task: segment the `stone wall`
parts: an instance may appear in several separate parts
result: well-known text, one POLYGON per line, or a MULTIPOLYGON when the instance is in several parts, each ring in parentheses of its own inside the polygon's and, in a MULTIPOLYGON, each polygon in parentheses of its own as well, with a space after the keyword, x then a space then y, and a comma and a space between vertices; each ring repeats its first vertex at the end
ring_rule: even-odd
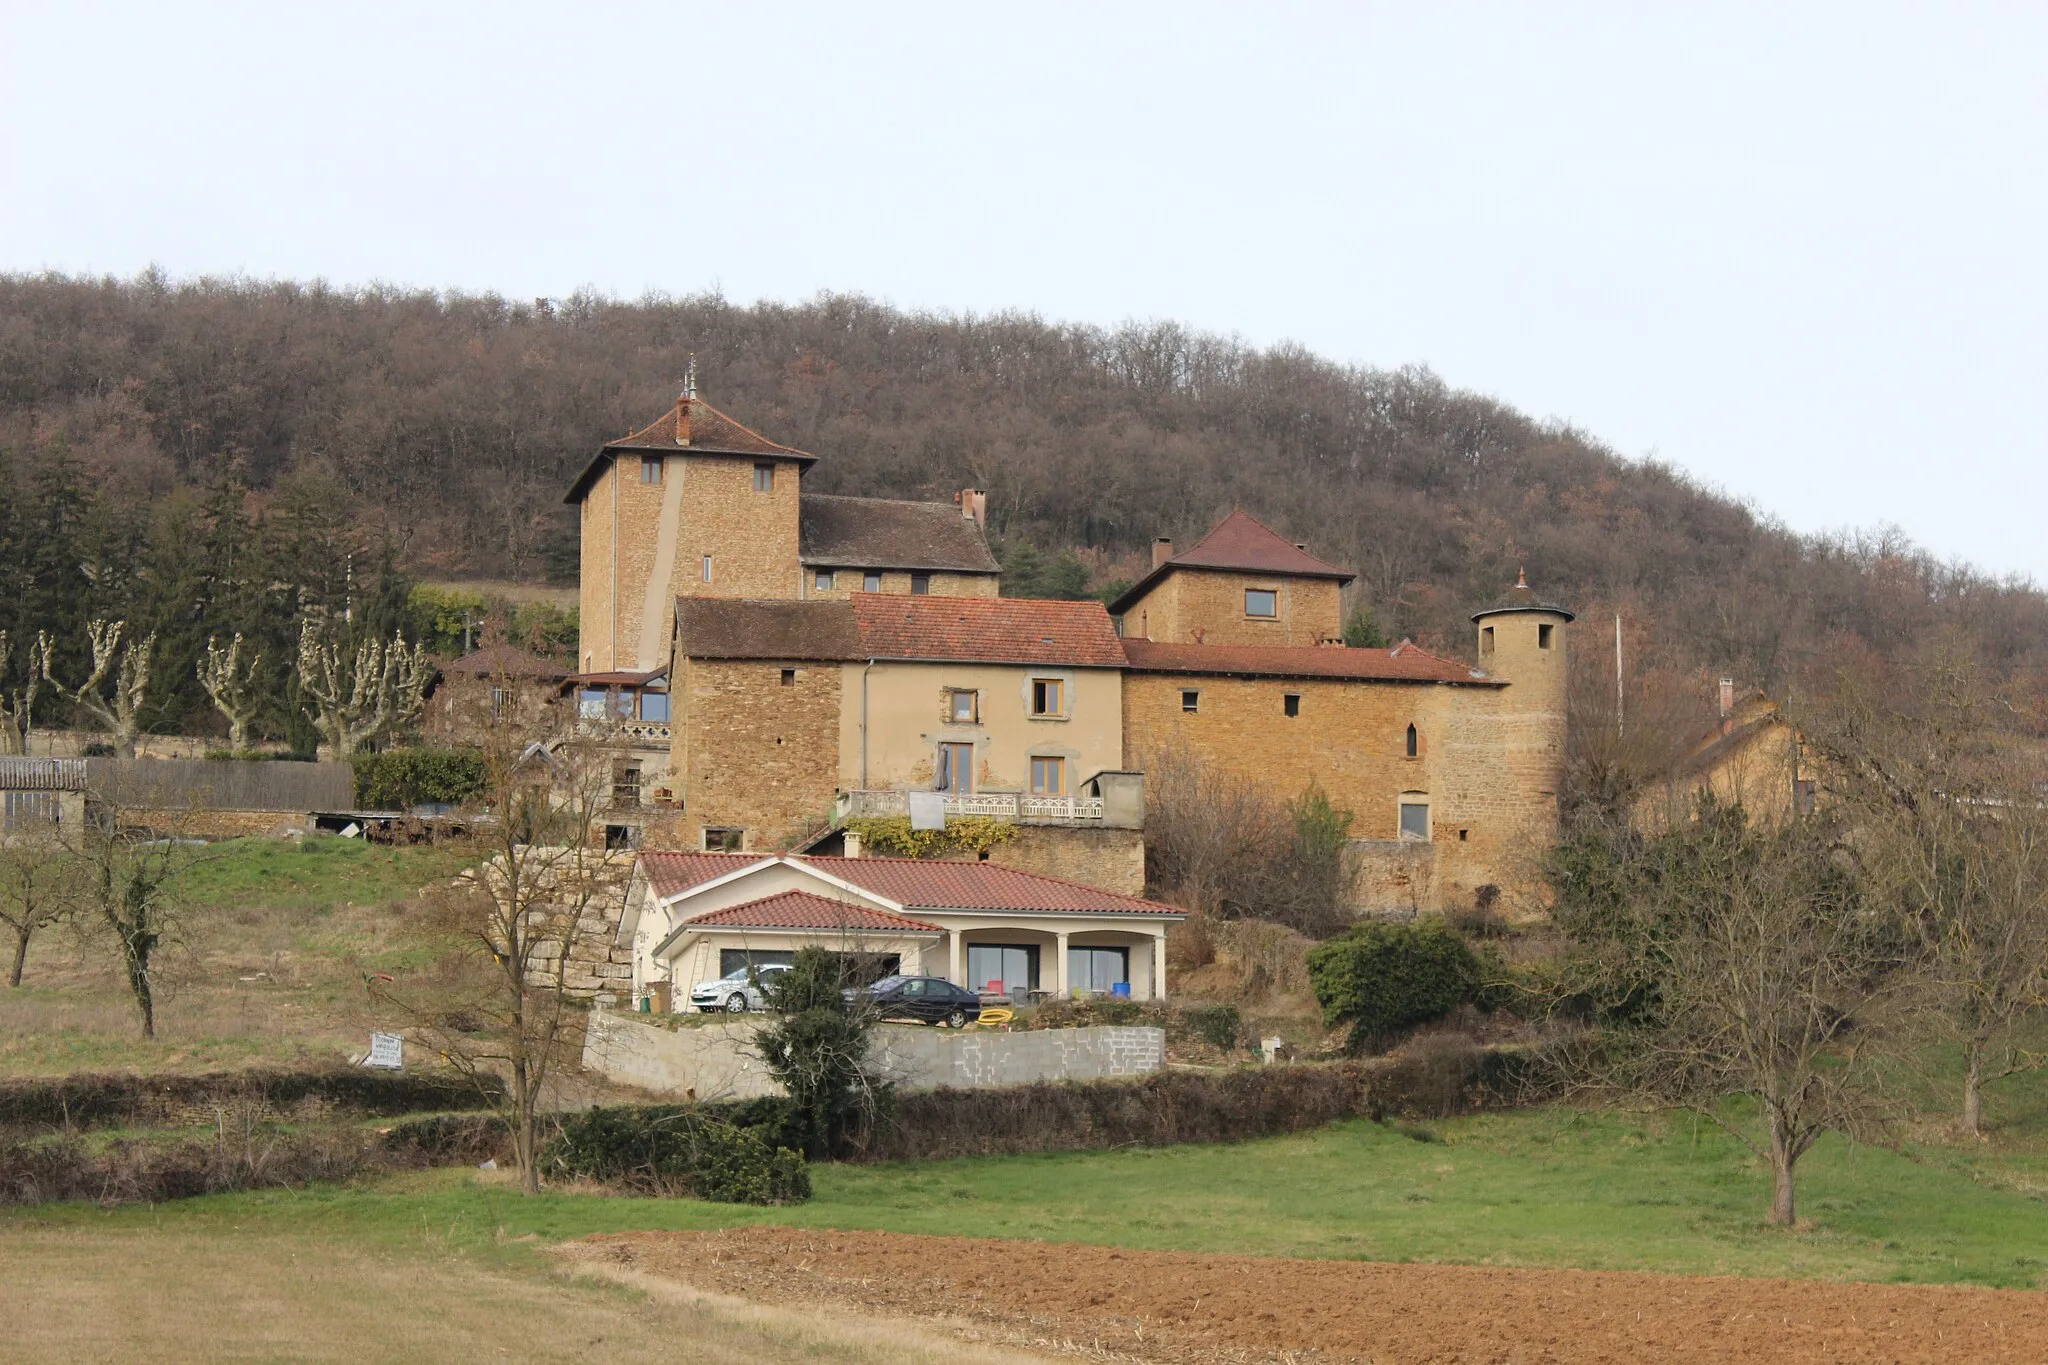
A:
POLYGON ((682 835, 677 847, 700 847, 704 827, 743 828, 746 851, 777 851, 829 820, 837 787, 833 756, 838 752, 841 698, 840 667, 836 664, 685 659, 671 682, 673 744, 670 777, 683 804, 683 818, 670 827, 682 835), (790 683, 782 682, 785 669, 794 673, 790 683))
POLYGON ((1145 638, 1166 643, 1205 643, 1215 645, 1312 646, 1339 635, 1342 627, 1337 581, 1178 568, 1169 573, 1123 615, 1124 633, 1130 638, 1145 638), (1245 590, 1263 589, 1275 591, 1277 614, 1271 618, 1252 618, 1245 613, 1245 590))
POLYGON ((799 463, 770 458, 695 456, 683 458, 682 533, 678 543, 670 596, 692 596, 789 599, 798 598, 799 463), (753 488, 756 463, 774 465, 773 489, 764 493, 753 488), (713 559, 712 579, 704 582, 701 562, 706 555, 713 559))
MULTIPOLYGON (((1084 826, 1054 826, 1020 825, 1014 838, 990 848, 988 862, 1018 870, 1073 881, 1120 894, 1143 896, 1145 883, 1145 857, 1142 830, 1084 826)), ((965 861, 977 855, 963 855, 965 861)))
MULTIPOLYGON (((997 597, 1000 589, 1000 575, 934 571, 929 574, 929 594, 935 596, 978 597, 997 597)), ((856 592, 864 591, 864 570, 859 567, 835 568, 832 586, 824 589, 817 585, 816 574, 822 566, 806 566, 803 596, 812 599, 846 599, 856 592)), ((911 591, 911 572, 906 570, 883 570, 879 592, 886 594, 909 595, 911 591)))
MULTIPOLYGON (((907 1090, 990 1088, 1047 1081, 1135 1077, 1158 1071, 1164 1064, 1164 1031, 1140 1027, 1100 1027, 1015 1032, 941 1030, 919 1025, 886 1024, 873 1030, 869 1071, 907 1090)), ((759 1020, 719 1020, 670 1030, 612 1010, 591 1014, 582 1064, 612 1080, 661 1094, 700 1100, 741 1099, 782 1093, 752 1049, 759 1020)))

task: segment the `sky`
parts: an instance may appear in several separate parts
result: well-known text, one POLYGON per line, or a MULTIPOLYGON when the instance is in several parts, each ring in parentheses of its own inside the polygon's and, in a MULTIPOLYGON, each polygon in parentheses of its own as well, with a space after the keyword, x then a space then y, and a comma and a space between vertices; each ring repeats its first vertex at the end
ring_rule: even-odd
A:
POLYGON ((1264 345, 1293 341, 1345 364, 1429 366, 1448 382, 1573 425, 1629 457, 1655 456, 1805 532, 1894 525, 1938 555, 2048 583, 2048 402, 2048 79, 2048 5, 1110 4, 561 4, 0 3, 0 270, 375 281, 526 296, 719 290, 736 303, 855 291, 907 308, 959 313, 1013 310, 1101 325, 1168 319, 1264 345))

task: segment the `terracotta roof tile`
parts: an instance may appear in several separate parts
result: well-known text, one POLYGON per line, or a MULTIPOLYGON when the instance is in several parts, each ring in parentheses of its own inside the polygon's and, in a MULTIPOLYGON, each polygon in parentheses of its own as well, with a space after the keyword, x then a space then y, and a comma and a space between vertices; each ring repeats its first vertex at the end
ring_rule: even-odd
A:
POLYGON ((687 597, 676 600, 677 651, 682 656, 698 658, 773 659, 830 661, 861 659, 864 648, 851 606, 843 600, 808 601, 687 597))
POLYGON ((1306 552, 1240 508, 1233 511, 1196 544, 1155 567, 1108 607, 1113 614, 1122 614, 1158 579, 1176 568, 1228 570, 1282 576, 1329 578, 1345 584, 1356 575, 1306 552))
POLYGON ((1184 912, 1171 905, 1123 895, 1073 882, 986 863, 878 857, 804 857, 795 859, 906 907, 931 912, 950 909, 973 910, 1180 915, 1184 912))
POLYGON ((800 500, 800 561, 821 567, 929 570, 993 573, 1000 571, 979 524, 962 514, 957 504, 806 494, 800 500))
POLYGON ((1371 681, 1436 682, 1499 687, 1505 683, 1463 663, 1440 658, 1407 641, 1391 650, 1334 647, 1267 647, 1166 643, 1127 638, 1122 644, 1131 668, 1139 672, 1313 678, 1371 681))
POLYGON ((835 900, 809 892, 787 891, 692 918, 685 922, 690 927, 778 928, 860 932, 944 933, 941 927, 850 901, 835 900))
MULTIPOLYGON (((909 909, 931 912, 946 910, 1009 910, 1046 913, 1185 914, 1171 905, 1118 894, 1074 882, 980 862, 951 862, 898 858, 788 856, 788 862, 814 868, 909 909)), ((639 854, 639 867, 658 897, 667 898, 723 875, 770 860, 773 855, 649 851, 639 854)))
POLYGON ((817 456, 769 440, 698 398, 689 400, 689 442, 678 443, 679 408, 672 406, 646 427, 605 445, 573 483, 564 500, 572 504, 580 501, 607 461, 618 451, 753 456, 775 456, 799 461, 806 465, 815 462, 817 456))
POLYGON ((1124 653, 1107 614, 1099 603, 994 598, 861 594, 850 598, 865 657, 1033 664, 1081 667, 1122 667, 1124 653))

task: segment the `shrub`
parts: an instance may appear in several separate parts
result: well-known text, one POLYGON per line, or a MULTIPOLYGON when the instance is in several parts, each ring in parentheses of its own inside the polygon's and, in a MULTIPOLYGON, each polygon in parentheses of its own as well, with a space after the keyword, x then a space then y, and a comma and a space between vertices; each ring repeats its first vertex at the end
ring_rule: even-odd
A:
POLYGON ((797 1203, 810 1198, 809 1173, 799 1153, 772 1144, 761 1129, 741 1127, 706 1113, 700 1106, 643 1106, 595 1107, 565 1120, 543 1159, 544 1168, 556 1176, 584 1178, 638 1193, 654 1195, 691 1195, 716 1202, 759 1204, 797 1203))
POLYGON ((1309 951, 1306 958, 1311 983, 1328 1025, 1350 1024, 1349 1048, 1355 1053, 1381 1046, 1397 1031, 1440 1018, 1473 997, 1481 983, 1480 965, 1469 947, 1444 921, 1433 919, 1404 924, 1362 923, 1342 937, 1309 951))
POLYGON ((943 830, 914 830, 908 816, 856 817, 845 821, 845 829, 859 836, 870 854, 925 858, 960 853, 981 853, 1016 838, 1019 829, 1014 823, 981 816, 948 817, 943 830))
POLYGON ((1185 1021, 1192 1032, 1220 1050, 1231 1051, 1237 1047, 1242 1031, 1242 1022, 1238 1008, 1228 1005, 1216 1005, 1190 1009, 1184 1012, 1185 1021))
POLYGON ((876 1085, 862 1070, 868 1047, 868 1019, 848 1002, 843 990, 850 981, 843 956, 815 946, 799 949, 788 971, 779 973, 762 991, 776 1019, 755 1034, 755 1045, 769 1071, 788 1094, 806 1157, 825 1158, 835 1155, 851 1134, 869 1123, 875 1114, 876 1085))
POLYGON ((483 756, 472 751, 402 748, 376 752, 358 752, 350 758, 355 777, 355 794, 359 806, 371 809, 407 809, 421 805, 462 805, 483 791, 487 778, 483 756))

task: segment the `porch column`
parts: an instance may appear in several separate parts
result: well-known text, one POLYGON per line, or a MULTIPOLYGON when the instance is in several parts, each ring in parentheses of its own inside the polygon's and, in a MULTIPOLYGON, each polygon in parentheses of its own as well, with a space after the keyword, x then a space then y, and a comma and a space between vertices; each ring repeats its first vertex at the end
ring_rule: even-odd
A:
POLYGON ((948 932, 949 948, 949 969, 948 978, 953 984, 973 989, 973 985, 965 980, 965 961, 964 938, 960 930, 952 930, 948 932))
POLYGON ((1055 998, 1066 999, 1070 994, 1069 971, 1069 933, 1062 931, 1056 934, 1054 985, 1055 998))
POLYGON ((1157 1000, 1165 1000, 1167 993, 1167 965, 1166 938, 1163 933, 1154 937, 1152 955, 1152 999, 1157 1000))

